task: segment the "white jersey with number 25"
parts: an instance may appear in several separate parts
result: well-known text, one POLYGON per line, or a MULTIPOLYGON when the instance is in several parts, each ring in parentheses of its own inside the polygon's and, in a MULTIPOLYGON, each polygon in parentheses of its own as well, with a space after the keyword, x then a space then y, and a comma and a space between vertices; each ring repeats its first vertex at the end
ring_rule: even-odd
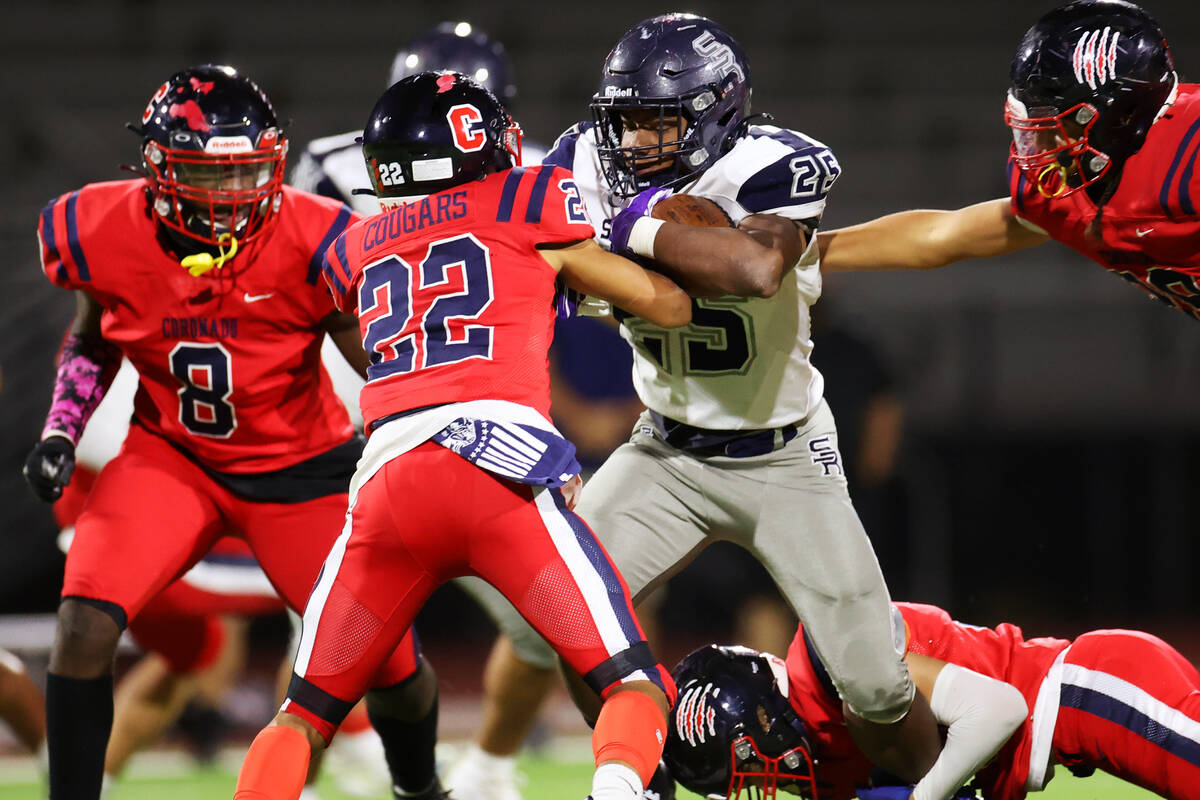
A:
MULTIPOLYGON (((810 362, 811 348, 809 308, 821 295, 821 279, 815 234, 829 191, 842 170, 827 146, 798 132, 767 125, 751 126, 732 148, 697 179, 679 191, 715 201, 735 223, 753 213, 771 213, 804 222, 809 232, 809 246, 772 298, 724 298, 694 300, 692 323, 669 331, 635 317, 622 316, 622 334, 634 348, 634 384, 641 400, 652 410, 697 427, 715 430, 773 428, 803 419, 815 409, 823 394, 823 378, 810 362)), ((609 222, 622 206, 614 204, 599 165, 591 122, 575 125, 561 136, 543 162, 571 168, 601 242, 606 245, 609 222)))

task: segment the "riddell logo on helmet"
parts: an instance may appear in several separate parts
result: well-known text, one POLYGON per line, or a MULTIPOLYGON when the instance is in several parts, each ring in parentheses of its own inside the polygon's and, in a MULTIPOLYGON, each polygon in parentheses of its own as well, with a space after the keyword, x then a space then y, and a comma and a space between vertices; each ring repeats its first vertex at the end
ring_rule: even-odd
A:
POLYGON ((205 152, 211 154, 224 154, 250 152, 254 149, 250 139, 245 136, 213 136, 205 144, 205 152))
POLYGON ((624 87, 606 86, 603 94, 607 97, 614 97, 633 96, 637 93, 635 87, 624 87))
POLYGON ((1081 84, 1085 83, 1093 90, 1110 80, 1116 80, 1116 63, 1117 45, 1120 33, 1111 31, 1111 27, 1106 27, 1102 30, 1096 30, 1083 33, 1074 50, 1072 62, 1076 79, 1081 84))

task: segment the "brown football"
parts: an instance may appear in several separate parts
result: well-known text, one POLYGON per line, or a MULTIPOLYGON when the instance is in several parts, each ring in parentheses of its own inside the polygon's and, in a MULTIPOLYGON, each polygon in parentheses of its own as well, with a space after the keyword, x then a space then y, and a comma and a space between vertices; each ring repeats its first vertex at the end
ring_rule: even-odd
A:
POLYGON ((733 227, 731 219, 716 203, 706 198, 684 194, 675 194, 667 197, 656 203, 651 212, 652 218, 698 227, 733 227))

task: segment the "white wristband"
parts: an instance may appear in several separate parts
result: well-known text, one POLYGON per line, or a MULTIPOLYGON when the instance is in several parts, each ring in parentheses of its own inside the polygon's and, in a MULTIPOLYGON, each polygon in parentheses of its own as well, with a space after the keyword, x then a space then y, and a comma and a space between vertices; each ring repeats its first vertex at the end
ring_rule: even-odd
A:
POLYGON ((658 232, 664 221, 650 217, 643 216, 637 219, 631 227, 627 246, 630 251, 638 255, 649 258, 654 258, 654 242, 658 232))

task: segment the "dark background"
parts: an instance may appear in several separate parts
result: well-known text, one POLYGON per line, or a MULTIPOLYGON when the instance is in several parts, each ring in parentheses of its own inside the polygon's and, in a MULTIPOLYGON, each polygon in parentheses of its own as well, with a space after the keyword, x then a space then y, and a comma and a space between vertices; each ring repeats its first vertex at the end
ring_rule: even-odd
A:
MULTIPOLYGON (((137 118, 153 90, 176 69, 207 61, 233 63, 261 84, 286 120, 294 154, 311 138, 361 126, 383 85, 394 52, 402 43, 443 19, 467 18, 508 45, 521 94, 514 110, 530 138, 544 143, 585 114, 604 56, 623 31, 644 17, 673 9, 701 12, 724 24, 749 52, 756 108, 831 145, 845 170, 831 197, 824 224, 835 227, 908 207, 952 207, 1002 196, 1008 135, 1001 116, 1009 61, 1024 30, 1054 3, 1023 0, 893 0, 702 2, 675 8, 636 2, 556 4, 343 2, 304 0, 210 4, 58 1, 7 8, 0 38, 0 173, 3 177, 0 232, 6 264, 0 274, 0 611, 45 611, 54 608, 61 572, 50 514, 23 487, 18 470, 40 430, 53 377, 52 355, 74 306, 70 294, 53 289, 39 273, 35 236, 37 211, 52 197, 90 181, 120 178, 116 165, 137 160, 137 140, 122 126, 137 118)), ((897 490, 873 529, 895 597, 944 603, 960 618, 991 624, 1007 618, 1037 630, 1071 634, 1087 627, 1123 625, 1171 632, 1193 617, 1200 445, 1200 326, 1055 243, 1006 258, 966 263, 935 272, 858 275, 832 280, 818 309, 875 345, 890 367, 908 412, 897 490)), ((1159 0, 1148 5, 1168 34, 1182 79, 1200 77, 1200 2, 1159 0)), ((448 599, 434 616, 474 613, 448 599)), ((437 636, 436 618, 422 635, 437 636)))

